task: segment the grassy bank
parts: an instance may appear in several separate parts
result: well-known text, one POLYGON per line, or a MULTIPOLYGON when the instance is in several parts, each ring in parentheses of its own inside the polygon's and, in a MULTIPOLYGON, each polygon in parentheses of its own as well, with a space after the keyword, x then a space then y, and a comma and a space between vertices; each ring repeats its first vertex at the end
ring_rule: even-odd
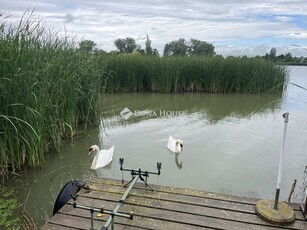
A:
POLYGON ((21 223, 20 219, 17 217, 13 217, 13 214, 17 207, 18 206, 17 201, 12 195, 12 189, 7 187, 5 188, 0 185, 0 229, 20 229, 21 223))
POLYGON ((13 230, 17 230, 21 229, 28 230, 37 230, 38 228, 35 223, 33 219, 20 203, 17 200, 16 195, 15 197, 16 192, 16 188, 11 185, 5 185, 0 184, 0 229, 13 230))
POLYGON ((288 74, 286 67, 273 64, 275 63, 268 62, 259 58, 250 58, 232 57, 228 58, 218 57, 164 57, 144 56, 132 54, 114 56, 109 62, 107 71, 108 74, 106 92, 126 92, 149 91, 165 93, 176 92, 194 92, 217 93, 249 93, 272 92, 281 92, 283 88, 283 83, 288 81, 288 74))
POLYGON ((0 179, 6 177, 9 171, 14 172, 24 165, 35 166, 41 165, 44 161, 44 154, 49 148, 59 149, 62 139, 68 137, 73 137, 79 123, 81 122, 86 124, 97 119, 99 108, 98 98, 100 91, 102 77, 105 67, 104 61, 98 57, 94 60, 92 55, 79 52, 74 48, 74 42, 66 37, 61 37, 51 31, 47 31, 39 21, 31 20, 31 15, 25 15, 21 20, 19 26, 14 27, 6 24, 6 20, 2 14, 0 18, 0 93, 0 179))

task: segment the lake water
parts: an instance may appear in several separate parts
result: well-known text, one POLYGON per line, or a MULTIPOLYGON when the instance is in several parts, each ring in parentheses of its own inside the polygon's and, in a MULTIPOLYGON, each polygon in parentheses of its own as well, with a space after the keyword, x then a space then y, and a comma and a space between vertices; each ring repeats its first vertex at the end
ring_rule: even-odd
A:
MULTIPOLYGON (((283 95, 261 94, 158 94, 150 93, 112 94, 103 95, 102 104, 104 112, 101 116, 100 127, 91 129, 85 134, 79 134, 73 142, 67 141, 64 145, 60 153, 49 153, 44 166, 40 169, 32 169, 26 172, 23 178, 16 180, 16 185, 20 191, 18 198, 39 225, 43 224, 51 215, 55 199, 63 185, 70 180, 75 178, 86 180, 97 175, 108 178, 121 179, 122 174, 119 168, 119 158, 125 158, 124 168, 139 168, 150 171, 156 171, 156 162, 162 162, 161 177, 151 176, 148 182, 208 191, 242 195, 259 198, 274 198, 276 186, 279 158, 282 142, 284 123, 282 116, 284 112, 290 112, 284 160, 284 164, 281 188, 281 200, 287 199, 293 180, 297 178, 298 182, 295 193, 296 201, 300 200, 301 187, 305 167, 307 163, 307 91, 289 83, 287 90, 283 95), (92 144, 96 144, 103 148, 110 148, 114 143, 115 149, 112 163, 97 172, 90 169, 92 158, 87 155, 88 149, 92 144), (178 154, 171 153, 166 147, 169 134, 184 141, 184 151, 178 154), (129 117, 122 116, 121 111, 125 108, 130 110, 129 117)), ((307 67, 289 67, 291 74, 290 82, 307 88, 307 67)), ((131 178, 129 174, 123 174, 126 180, 131 178)))

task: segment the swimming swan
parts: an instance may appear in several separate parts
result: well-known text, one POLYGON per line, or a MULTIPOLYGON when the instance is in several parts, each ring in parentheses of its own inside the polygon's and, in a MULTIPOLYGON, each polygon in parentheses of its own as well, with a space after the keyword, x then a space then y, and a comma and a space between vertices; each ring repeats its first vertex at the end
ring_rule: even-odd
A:
POLYGON ((167 146, 167 148, 171 151, 175 153, 180 153, 183 149, 183 144, 182 140, 176 139, 175 139, 170 135, 167 146))
POLYGON ((89 155, 93 153, 95 156, 92 162, 91 169, 94 170, 101 168, 109 164, 112 160, 113 159, 114 145, 108 150, 100 150, 99 152, 99 147, 96 145, 94 145, 89 148, 88 156, 89 155))

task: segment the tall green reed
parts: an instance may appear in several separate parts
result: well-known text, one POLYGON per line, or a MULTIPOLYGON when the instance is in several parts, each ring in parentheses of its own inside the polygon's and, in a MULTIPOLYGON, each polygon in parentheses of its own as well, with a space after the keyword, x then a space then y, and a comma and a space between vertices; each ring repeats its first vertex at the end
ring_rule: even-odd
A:
POLYGON ((226 58, 220 57, 177 57, 162 57, 144 56, 132 54, 114 56, 108 64, 107 72, 110 72, 107 81, 106 91, 111 92, 124 92, 149 91, 166 93, 175 92, 196 92, 219 93, 249 93, 272 92, 282 92, 283 84, 287 82, 289 75, 285 67, 276 65, 274 63, 268 62, 259 58, 233 57, 226 58))
POLYGON ((95 57, 91 54, 79 52, 75 47, 74 41, 65 36, 61 37, 58 33, 47 30, 41 21, 33 20, 33 12, 26 12, 18 26, 8 25, 6 19, 2 14, 0 18, 0 128, 0 165, 3 178, 10 171, 14 172, 24 165, 35 166, 41 165, 44 161, 44 154, 49 148, 59 150, 63 138, 73 137, 80 122, 88 124, 96 121, 100 110, 98 99, 105 73, 105 57, 95 57))

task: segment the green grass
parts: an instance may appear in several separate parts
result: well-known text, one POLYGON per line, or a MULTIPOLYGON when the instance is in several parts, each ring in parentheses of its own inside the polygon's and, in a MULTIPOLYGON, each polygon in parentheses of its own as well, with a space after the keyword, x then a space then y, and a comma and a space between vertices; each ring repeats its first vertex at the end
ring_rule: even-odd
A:
POLYGON ((15 195, 16 194, 16 190, 17 188, 12 185, 13 184, 9 185, 8 184, 4 185, 0 184, 0 229, 13 230, 25 229, 37 230, 38 228, 32 217, 31 217, 23 207, 18 201, 15 195))
POLYGON ((5 188, 0 185, 0 229, 4 229, 13 230, 21 229, 21 222, 19 218, 18 217, 14 217, 14 212, 17 208, 18 204, 16 199, 12 194, 12 188, 5 188))
POLYGON ((165 93, 176 92, 194 92, 217 93, 250 93, 273 92, 281 92, 283 88, 284 83, 287 83, 289 75, 286 67, 277 65, 259 58, 233 57, 226 58, 220 57, 162 57, 144 56, 132 54, 114 56, 108 64, 107 72, 110 73, 107 80, 107 86, 105 90, 108 92, 126 92, 149 91, 165 93))

